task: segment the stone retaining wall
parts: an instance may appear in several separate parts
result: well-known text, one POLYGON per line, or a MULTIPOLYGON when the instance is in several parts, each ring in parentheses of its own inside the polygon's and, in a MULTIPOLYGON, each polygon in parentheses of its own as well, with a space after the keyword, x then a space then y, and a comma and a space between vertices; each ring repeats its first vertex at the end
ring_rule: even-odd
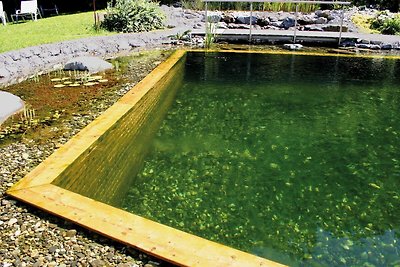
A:
POLYGON ((171 42, 169 35, 176 34, 176 30, 168 30, 148 33, 130 34, 121 34, 104 37, 94 37, 51 44, 47 44, 4 53, 0 54, 0 87, 5 86, 19 82, 39 73, 45 73, 62 67, 65 62, 74 57, 91 55, 106 58, 129 52, 136 49, 153 47, 168 44, 171 42))

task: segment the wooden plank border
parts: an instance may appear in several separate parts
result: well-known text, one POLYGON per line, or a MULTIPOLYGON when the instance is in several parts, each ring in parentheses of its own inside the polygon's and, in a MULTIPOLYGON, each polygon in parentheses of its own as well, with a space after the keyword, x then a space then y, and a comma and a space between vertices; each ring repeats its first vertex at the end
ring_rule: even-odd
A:
POLYGON ((284 265, 214 242, 193 235, 155 222, 72 192, 51 184, 59 175, 125 114, 150 90, 154 87, 161 78, 168 73, 187 52, 179 49, 173 55, 160 65, 116 103, 86 127, 21 180, 8 190, 7 194, 19 200, 71 221, 88 229, 118 241, 136 248, 149 254, 180 266, 284 266, 284 265))

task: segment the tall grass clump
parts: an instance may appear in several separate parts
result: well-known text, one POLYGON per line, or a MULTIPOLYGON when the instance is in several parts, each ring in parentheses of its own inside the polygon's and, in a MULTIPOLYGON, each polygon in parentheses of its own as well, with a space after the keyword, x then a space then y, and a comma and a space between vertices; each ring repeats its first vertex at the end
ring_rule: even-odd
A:
POLYGON ((213 46, 216 40, 217 35, 216 31, 217 27, 217 23, 209 21, 207 24, 206 33, 205 35, 204 46, 207 49, 211 49, 213 46))
MULTIPOLYGON (((296 4, 292 3, 277 2, 271 3, 265 2, 263 3, 253 3, 253 10, 258 11, 271 11, 275 12, 280 11, 285 11, 289 12, 294 10, 295 12, 296 4)), ((214 2, 212 3, 208 3, 208 8, 211 10, 228 10, 241 11, 250 10, 250 2, 214 2)), ((204 2, 201 0, 182 0, 182 7, 190 9, 195 9, 199 10, 204 9, 204 2)), ((320 8, 318 4, 309 4, 299 3, 299 11, 305 13, 312 12, 320 8)))
POLYGON ((124 32, 136 32, 149 31, 163 28, 165 19, 165 16, 156 2, 144 0, 117 0, 114 6, 112 5, 112 1, 108 3, 107 12, 103 22, 101 23, 101 27, 109 31, 124 32))

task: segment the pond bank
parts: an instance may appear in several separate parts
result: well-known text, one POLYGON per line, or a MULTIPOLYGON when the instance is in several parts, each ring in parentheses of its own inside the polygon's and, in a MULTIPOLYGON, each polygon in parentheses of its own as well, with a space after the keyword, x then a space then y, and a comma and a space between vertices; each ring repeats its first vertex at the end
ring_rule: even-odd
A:
MULTIPOLYGON (((129 89, 131 85, 127 85, 113 93, 113 100, 105 98, 89 106, 84 103, 88 111, 77 114, 73 114, 71 118, 62 122, 67 128, 49 127, 49 131, 59 131, 60 135, 49 140, 34 141, 28 138, 20 142, 14 142, 0 149, 0 265, 5 266, 107 266, 132 267, 143 266, 148 267, 165 266, 165 264, 135 250, 111 241, 63 220, 47 214, 32 207, 26 206, 4 195, 5 191, 47 157, 102 112, 129 89)), ((134 51, 170 46, 172 41, 168 36, 183 32, 184 30, 202 26, 201 17, 198 12, 177 12, 175 15, 171 15, 170 24, 176 28, 168 30, 149 33, 131 34, 123 34, 107 37, 97 37, 27 48, 0 54, 0 85, 16 83, 40 72, 48 72, 58 67, 73 56, 80 55, 94 55, 107 58, 116 56, 120 54, 128 54, 134 51)), ((154 59, 148 65, 154 65, 158 60, 154 59)), ((146 76, 151 67, 141 73, 146 76)))

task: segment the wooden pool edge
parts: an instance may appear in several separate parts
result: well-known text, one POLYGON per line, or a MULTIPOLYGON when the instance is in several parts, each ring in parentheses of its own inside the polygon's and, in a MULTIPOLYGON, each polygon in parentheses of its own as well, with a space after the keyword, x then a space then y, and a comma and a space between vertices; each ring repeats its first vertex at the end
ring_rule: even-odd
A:
POLYGON ((294 51, 282 50, 274 50, 270 49, 262 50, 251 50, 253 49, 246 50, 224 49, 188 49, 187 52, 207 52, 216 53, 214 52, 223 53, 233 53, 256 54, 260 54, 283 55, 309 56, 332 57, 360 58, 381 59, 400 60, 400 55, 395 55, 373 54, 355 54, 333 53, 324 52, 304 51, 300 51, 292 50, 294 51))
POLYGON ((49 157, 6 192, 10 196, 53 214, 73 222, 88 229, 120 242, 136 248, 151 255, 180 266, 285 266, 278 263, 223 245, 199 237, 149 220, 61 188, 51 184, 63 171, 94 143, 144 96, 150 90, 156 85, 158 81, 168 73, 188 51, 178 50, 156 68, 117 102, 49 157))

